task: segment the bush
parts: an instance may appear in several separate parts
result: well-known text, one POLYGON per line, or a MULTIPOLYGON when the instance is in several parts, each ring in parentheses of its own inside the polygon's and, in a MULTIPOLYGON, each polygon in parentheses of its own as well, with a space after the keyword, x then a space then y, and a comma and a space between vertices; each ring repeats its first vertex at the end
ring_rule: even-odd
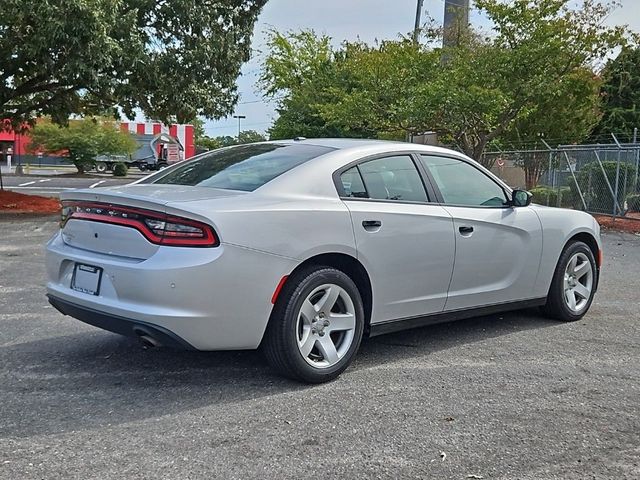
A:
POLYGON ((114 176, 120 176, 122 177, 127 175, 128 169, 127 165, 125 163, 119 162, 120 163, 116 163, 113 169, 113 172, 114 176))
POLYGON ((626 201, 628 210, 634 212, 640 212, 640 194, 632 194, 627 196, 626 201))
POLYGON ((538 186, 530 190, 533 195, 533 202, 539 204, 553 207, 574 208, 573 198, 569 187, 554 188, 542 186, 538 186))
MULTIPOLYGON (((613 161, 602 162, 602 166, 606 174, 606 179, 598 162, 593 162, 586 165, 576 173, 576 178, 584 199, 587 206, 587 210, 591 212, 612 213, 614 206, 614 200, 606 180, 608 179, 611 188, 615 189, 616 180, 617 162, 613 161)), ((622 208, 626 193, 632 192, 635 180, 636 170, 632 164, 622 162, 620 165, 618 179, 618 203, 622 208)), ((577 199, 579 196, 575 181, 570 176, 569 185, 573 194, 577 199)))

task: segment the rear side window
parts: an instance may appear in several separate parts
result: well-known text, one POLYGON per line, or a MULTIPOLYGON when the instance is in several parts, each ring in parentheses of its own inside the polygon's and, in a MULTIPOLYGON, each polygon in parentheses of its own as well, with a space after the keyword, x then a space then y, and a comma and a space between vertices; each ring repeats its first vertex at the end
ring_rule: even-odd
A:
POLYGON ((179 166, 170 169, 167 174, 144 183, 183 185, 247 191, 253 191, 285 172, 305 162, 334 150, 333 148, 312 145, 294 144, 279 144, 265 143, 259 144, 242 145, 208 152, 179 166))
POLYGON ((427 197, 425 189, 419 174, 410 156, 401 155, 381 158, 365 162, 359 165, 358 169, 364 182, 369 198, 375 199, 404 201, 427 202, 427 197))
POLYGON ((346 197, 365 198, 369 198, 361 176, 356 166, 350 169, 342 173, 341 177, 341 181, 346 197))

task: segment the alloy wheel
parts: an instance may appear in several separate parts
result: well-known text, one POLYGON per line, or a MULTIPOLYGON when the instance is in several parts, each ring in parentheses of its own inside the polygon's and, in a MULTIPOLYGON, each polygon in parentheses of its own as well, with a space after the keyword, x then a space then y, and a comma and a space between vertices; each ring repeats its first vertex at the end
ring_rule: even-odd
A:
POLYGON ((316 288, 306 297, 299 311, 296 328, 298 349, 307 363, 317 368, 327 368, 336 364, 349 350, 353 342, 356 325, 356 312, 353 300, 344 288, 334 284, 325 284, 316 288))
POLYGON ((566 306, 574 313, 578 313, 588 304, 593 288, 593 267, 587 256, 583 252, 578 252, 572 256, 567 264, 564 276, 564 298, 566 306))

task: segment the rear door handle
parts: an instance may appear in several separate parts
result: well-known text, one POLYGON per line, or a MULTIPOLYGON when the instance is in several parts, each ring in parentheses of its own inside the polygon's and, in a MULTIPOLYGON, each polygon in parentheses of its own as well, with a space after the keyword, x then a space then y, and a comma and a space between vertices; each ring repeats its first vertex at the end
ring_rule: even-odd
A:
POLYGON ((363 220, 362 225, 366 231, 376 231, 382 226, 382 222, 378 220, 363 220))
POLYGON ((460 234, 467 236, 472 234, 474 230, 475 229, 471 226, 460 226, 459 229, 460 234))

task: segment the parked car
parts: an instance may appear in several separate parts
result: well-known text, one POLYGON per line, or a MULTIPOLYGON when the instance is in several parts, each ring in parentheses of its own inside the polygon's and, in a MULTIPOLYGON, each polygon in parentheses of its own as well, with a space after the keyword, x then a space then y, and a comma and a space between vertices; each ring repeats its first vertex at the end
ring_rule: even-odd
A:
POLYGON ((201 350, 262 349, 271 365, 284 375, 307 382, 325 382, 338 376, 352 361, 363 338, 412 327, 539 305, 548 316, 565 321, 579 320, 588 310, 596 290, 602 258, 598 223, 587 213, 533 205, 529 192, 513 190, 474 161, 456 152, 436 147, 403 143, 342 139, 299 139, 236 146, 208 152, 129 185, 63 192, 61 229, 47 244, 48 298, 58 311, 107 330, 141 338, 147 345, 162 345, 201 350))

